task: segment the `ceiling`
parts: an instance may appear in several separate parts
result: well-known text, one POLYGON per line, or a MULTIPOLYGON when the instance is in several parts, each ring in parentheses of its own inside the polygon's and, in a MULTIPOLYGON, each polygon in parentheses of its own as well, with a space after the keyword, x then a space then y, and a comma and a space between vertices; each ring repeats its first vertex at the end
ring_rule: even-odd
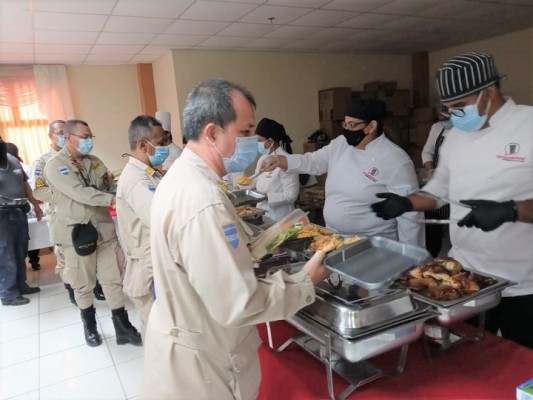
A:
POLYGON ((492 37, 533 26, 533 0, 186 0, 0 0, 0 63, 89 64, 131 64, 152 62, 170 49, 306 52, 375 53, 390 53, 401 54, 433 50, 492 37))

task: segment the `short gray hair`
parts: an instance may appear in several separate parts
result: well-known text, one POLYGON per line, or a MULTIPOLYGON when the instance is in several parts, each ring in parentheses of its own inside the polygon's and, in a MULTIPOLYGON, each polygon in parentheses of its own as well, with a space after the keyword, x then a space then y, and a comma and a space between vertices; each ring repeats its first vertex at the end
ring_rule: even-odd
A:
POLYGON ((73 133, 76 129, 78 125, 83 125, 88 127, 89 126, 86 121, 74 119, 72 120, 67 120, 63 128, 63 133, 65 134, 69 134, 73 133))
POLYGON ((162 127, 162 124, 155 118, 151 116, 145 115, 138 115, 135 119, 131 121, 130 126, 128 130, 128 137, 131 150, 135 150, 137 146, 137 140, 142 139, 151 140, 154 135, 152 128, 155 126, 162 127))
POLYGON ((65 124, 65 121, 63 120, 53 120, 49 125, 49 133, 54 133, 53 131, 56 125, 61 123, 64 124, 65 124))
POLYGON ((183 113, 183 124, 184 136, 186 140, 197 140, 202 129, 209 123, 214 123, 223 128, 236 119, 236 113, 232 102, 231 95, 233 91, 237 91, 243 94, 250 104, 255 108, 256 104, 254 97, 248 90, 237 84, 221 79, 212 79, 201 83, 197 86, 189 93, 183 113))

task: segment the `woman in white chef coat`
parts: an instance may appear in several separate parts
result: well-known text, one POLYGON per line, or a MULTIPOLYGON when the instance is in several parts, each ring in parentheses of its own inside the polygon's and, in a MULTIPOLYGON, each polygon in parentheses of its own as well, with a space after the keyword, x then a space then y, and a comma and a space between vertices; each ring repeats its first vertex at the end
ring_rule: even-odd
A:
POLYGON ((298 155, 271 155, 261 162, 261 168, 266 171, 281 168, 293 173, 306 173, 314 175, 328 174, 325 186, 325 194, 324 217, 327 227, 341 234, 351 235, 380 236, 424 247, 424 228, 416 221, 421 218, 421 213, 407 213, 400 218, 384 221, 371 212, 370 206, 375 200, 375 194, 381 191, 408 194, 418 190, 418 184, 414 166, 408 155, 383 134, 383 120, 386 114, 386 107, 383 101, 369 99, 353 100, 343 125, 343 134, 335 139, 328 145, 314 152, 298 155))
MULTIPOLYGON (((256 191, 267 195, 267 200, 257 204, 257 207, 266 210, 266 216, 276 221, 280 220, 288 214, 294 209, 294 203, 298 196, 299 192, 299 178, 298 174, 288 173, 280 168, 275 168, 274 170, 262 173, 257 177, 256 184, 256 191)), ((290 145, 292 141, 287 134, 283 125, 271 119, 263 118, 258 124, 256 128, 256 133, 258 144, 258 151, 262 154, 257 163, 255 174, 261 170, 261 165, 264 158, 271 154, 287 156, 292 153, 292 149, 290 145)))

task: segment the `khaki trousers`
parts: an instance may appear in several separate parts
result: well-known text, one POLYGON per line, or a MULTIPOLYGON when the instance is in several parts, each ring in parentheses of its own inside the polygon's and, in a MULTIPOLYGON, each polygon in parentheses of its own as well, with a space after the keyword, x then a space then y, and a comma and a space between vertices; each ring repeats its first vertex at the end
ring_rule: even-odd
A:
POLYGON ((71 285, 75 292, 75 298, 79 308, 84 309, 88 308, 93 305, 94 297, 93 292, 97 278, 101 285, 108 305, 112 310, 124 307, 125 301, 117 257, 118 251, 118 241, 115 239, 105 242, 99 242, 96 251, 90 255, 86 256, 79 256, 71 245, 64 245, 63 249, 66 265, 63 274, 65 281, 71 285))
POLYGON ((64 279, 63 274, 65 266, 65 260, 63 252, 63 249, 61 245, 54 245, 54 253, 56 257, 56 265, 55 270, 56 274, 58 274, 63 282, 66 283, 64 279))
POLYGON ((140 330, 143 342, 144 344, 145 338, 146 328, 148 321, 149 314, 154 301, 151 293, 146 295, 138 297, 130 297, 131 300, 138 309, 140 316, 140 330))

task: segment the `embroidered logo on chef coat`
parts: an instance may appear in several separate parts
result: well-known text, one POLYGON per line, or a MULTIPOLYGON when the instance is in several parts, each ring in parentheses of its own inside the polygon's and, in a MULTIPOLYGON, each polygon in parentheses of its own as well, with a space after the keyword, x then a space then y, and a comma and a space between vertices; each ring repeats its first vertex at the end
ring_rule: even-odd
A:
POLYGON ((520 145, 517 143, 509 143, 505 146, 504 150, 505 154, 503 155, 497 155, 497 159, 498 158, 505 161, 521 162, 524 162, 527 158, 522 156, 517 155, 520 153, 520 145))
POLYGON ((231 223, 223 226, 223 230, 227 240, 230 245, 234 248, 238 248, 240 242, 237 233, 237 229, 235 224, 231 223))
POLYGON ((66 166, 63 166, 59 167, 59 172, 64 175, 68 175, 69 171, 69 170, 66 166))
POLYGON ((373 167, 366 172, 363 172, 363 173, 366 177, 374 182, 377 182, 377 176, 379 175, 379 171, 378 168, 374 167, 373 167))
POLYGON ((42 173, 42 169, 40 167, 36 167, 35 170, 35 176, 40 176, 42 173))

